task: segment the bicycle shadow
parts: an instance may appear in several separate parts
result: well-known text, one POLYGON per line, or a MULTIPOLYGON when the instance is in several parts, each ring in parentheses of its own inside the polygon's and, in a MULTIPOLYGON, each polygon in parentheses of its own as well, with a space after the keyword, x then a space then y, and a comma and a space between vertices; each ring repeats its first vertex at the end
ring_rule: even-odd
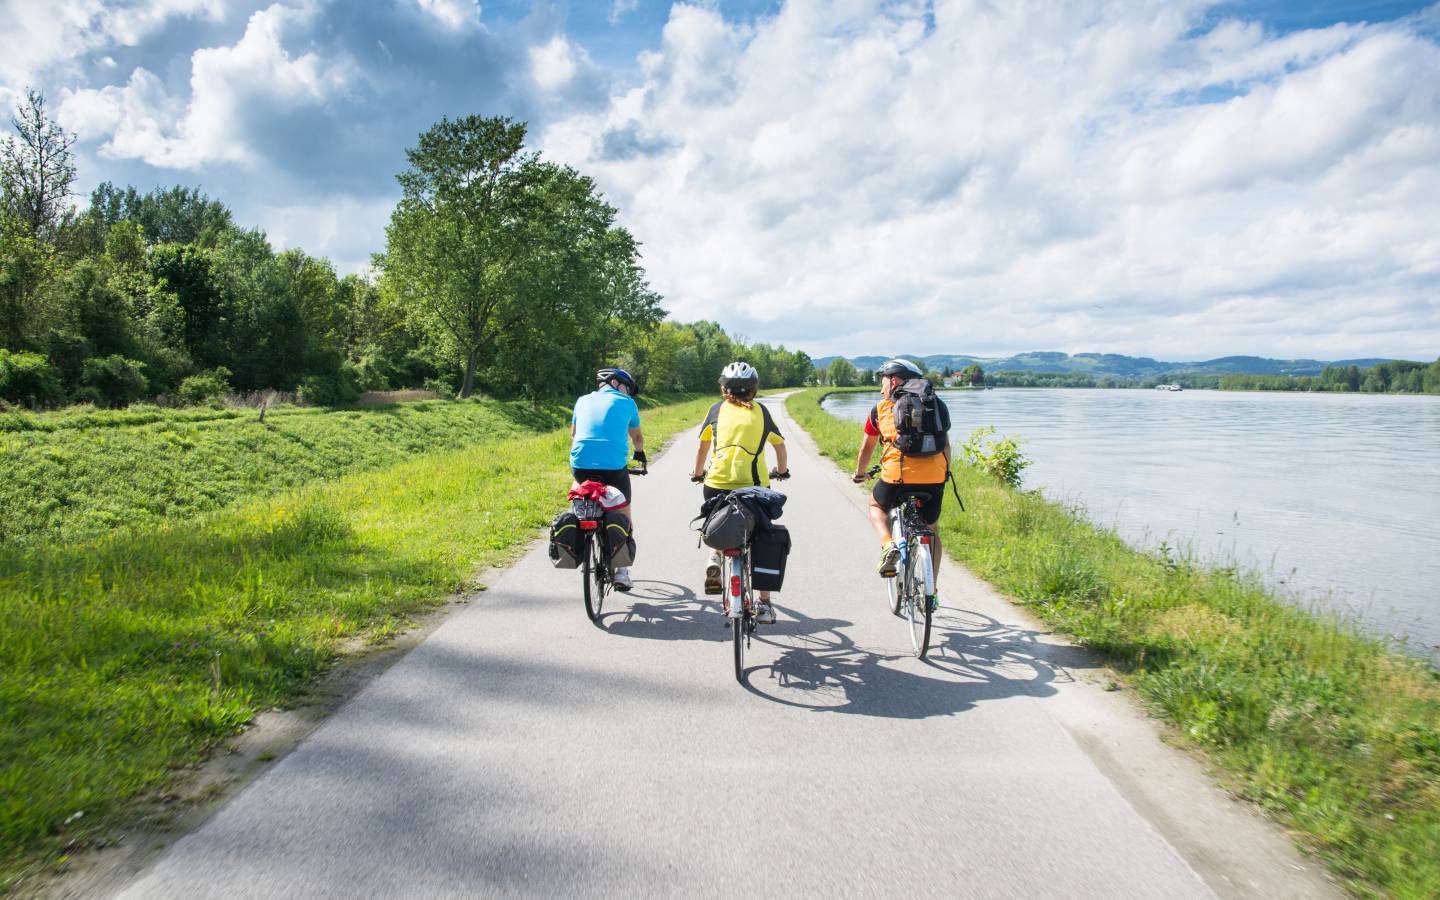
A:
POLYGON ((617 636, 657 640, 688 640, 721 641, 728 639, 719 599, 702 598, 689 587, 678 583, 656 580, 637 580, 631 591, 623 596, 629 607, 603 612, 597 623, 602 629, 617 636))
MULTIPOLYGON (((720 598, 697 595, 691 588, 678 583, 655 580, 637 580, 629 595, 629 608, 603 612, 597 622, 604 631, 618 636, 657 640, 690 640, 725 642, 730 640, 728 620, 723 616, 720 598)), ((815 640, 815 635, 853 624, 845 620, 806 617, 791 610, 790 616, 772 625, 762 626, 756 640, 764 641, 784 637, 799 641, 815 640)), ((777 611, 786 611, 786 607, 776 603, 777 611)))
POLYGON ((836 620, 815 620, 813 625, 806 624, 805 617, 789 609, 805 639, 801 644, 777 642, 783 631, 757 634, 756 640, 780 650, 776 660, 746 669, 746 689, 775 703, 816 711, 901 719, 917 719, 958 714, 982 702, 1017 696, 1047 696, 1056 692, 1054 684, 1073 680, 1066 667, 1056 659, 1055 651, 1067 649, 1038 642, 1042 633, 1007 625, 995 619, 963 611, 945 609, 937 618, 931 648, 923 662, 906 653, 887 653, 859 647, 843 629, 852 623, 836 620))

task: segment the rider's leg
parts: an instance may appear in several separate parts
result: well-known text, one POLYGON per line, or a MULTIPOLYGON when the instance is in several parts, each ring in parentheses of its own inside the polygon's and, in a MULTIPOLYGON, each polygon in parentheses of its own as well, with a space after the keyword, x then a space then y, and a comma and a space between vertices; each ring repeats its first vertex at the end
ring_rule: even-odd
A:
POLYGON ((893 540, 890 525, 889 512, 872 497, 867 511, 868 517, 882 545, 889 543, 893 540))
POLYGON ((938 584, 941 565, 941 557, 943 550, 938 527, 932 527, 931 552, 932 582, 938 591, 938 584))
POLYGON ((899 561, 899 551, 894 542, 891 527, 889 512, 872 497, 868 512, 871 523, 881 541, 882 551, 877 570, 882 577, 890 577, 894 575, 899 561))

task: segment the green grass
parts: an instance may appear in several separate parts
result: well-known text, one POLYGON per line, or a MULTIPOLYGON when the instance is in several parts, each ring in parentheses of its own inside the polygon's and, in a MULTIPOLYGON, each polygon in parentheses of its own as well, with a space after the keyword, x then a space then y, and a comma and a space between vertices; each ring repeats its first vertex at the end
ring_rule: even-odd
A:
MULTIPOLYGON (((164 787, 176 771, 243 726, 258 710, 292 702, 331 663, 342 640, 385 637, 411 616, 471 582, 482 567, 505 561, 560 509, 568 481, 568 433, 562 429, 522 433, 529 416, 513 419, 508 404, 457 404, 472 416, 496 416, 474 444, 256 499, 165 526, 121 530, 91 542, 40 544, 0 551, 0 893, 24 874, 62 861, 67 848, 115 835, 136 812, 140 799, 164 787)), ((711 401, 704 398, 644 411, 645 428, 653 448, 668 434, 699 421, 711 401)), ((320 417, 328 423, 358 420, 320 417)))
POLYGON ((254 410, 124 410, 0 415, 0 461, 0 505, 7 511, 0 523, 0 544, 13 547, 90 540, 122 528, 151 525, 224 507, 243 498, 268 495, 320 479, 385 467, 417 455, 561 426, 567 420, 569 405, 436 400, 363 408, 287 408, 270 411, 262 424, 254 410))
MULTIPOLYGON (((956 472, 967 513, 948 503, 941 522, 947 553, 1116 665, 1152 709, 1173 723, 1181 741, 1208 754, 1229 787, 1267 809, 1359 896, 1440 897, 1440 675, 1422 662, 1397 653, 1343 622, 1295 608, 1269 592, 1256 576, 1231 569, 1209 568, 1167 550, 1149 553, 1130 548, 1112 532, 1088 523, 1080 511, 1047 501, 1038 494, 1013 490, 963 466, 956 472)), ((859 427, 825 413, 819 405, 827 390, 811 390, 788 399, 788 409, 827 455, 849 471, 859 442, 859 427)))

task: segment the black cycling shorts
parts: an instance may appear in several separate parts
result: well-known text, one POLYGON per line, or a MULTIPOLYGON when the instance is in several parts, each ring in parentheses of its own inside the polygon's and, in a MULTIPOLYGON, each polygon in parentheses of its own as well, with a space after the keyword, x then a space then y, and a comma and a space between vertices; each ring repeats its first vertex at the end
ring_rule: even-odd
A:
POLYGON ((628 468, 613 470, 589 469, 572 469, 573 478, 578 484, 588 480, 614 487, 621 491, 628 502, 632 499, 631 479, 628 468))
POLYGON ((928 524, 935 524, 940 516, 944 497, 945 482, 934 484, 896 484, 880 481, 875 485, 872 496, 878 506, 889 511, 900 505, 902 494, 913 493, 921 495, 917 508, 922 519, 928 524))
POLYGON ((707 501, 717 496, 725 496, 732 492, 728 489, 720 489, 707 485, 702 485, 702 498, 707 501))

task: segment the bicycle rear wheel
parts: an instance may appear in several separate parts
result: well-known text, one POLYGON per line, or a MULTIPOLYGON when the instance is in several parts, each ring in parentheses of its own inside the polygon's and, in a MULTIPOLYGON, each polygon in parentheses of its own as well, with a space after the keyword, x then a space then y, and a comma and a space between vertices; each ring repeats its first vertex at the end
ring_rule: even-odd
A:
MULTIPOLYGON (((730 593, 729 600, 731 604, 739 604, 741 614, 730 618, 732 637, 734 671, 737 682, 744 684, 745 660, 745 653, 750 623, 752 622, 748 601, 748 587, 742 574, 741 579, 741 594, 737 597, 730 593)), ((727 558, 724 570, 724 591, 731 592, 732 578, 740 574, 742 570, 740 558, 727 558)))
POLYGON ((928 547, 922 544, 916 547, 905 570, 905 606, 913 648, 919 658, 923 659, 927 653, 932 627, 932 615, 928 598, 925 592, 924 566, 930 566, 930 555, 928 547))
POLYGON ((597 557, 595 549, 596 542, 593 537, 587 535, 582 568, 584 597, 587 616, 593 622, 597 621, 601 614, 606 584, 602 570, 603 564, 597 557))

